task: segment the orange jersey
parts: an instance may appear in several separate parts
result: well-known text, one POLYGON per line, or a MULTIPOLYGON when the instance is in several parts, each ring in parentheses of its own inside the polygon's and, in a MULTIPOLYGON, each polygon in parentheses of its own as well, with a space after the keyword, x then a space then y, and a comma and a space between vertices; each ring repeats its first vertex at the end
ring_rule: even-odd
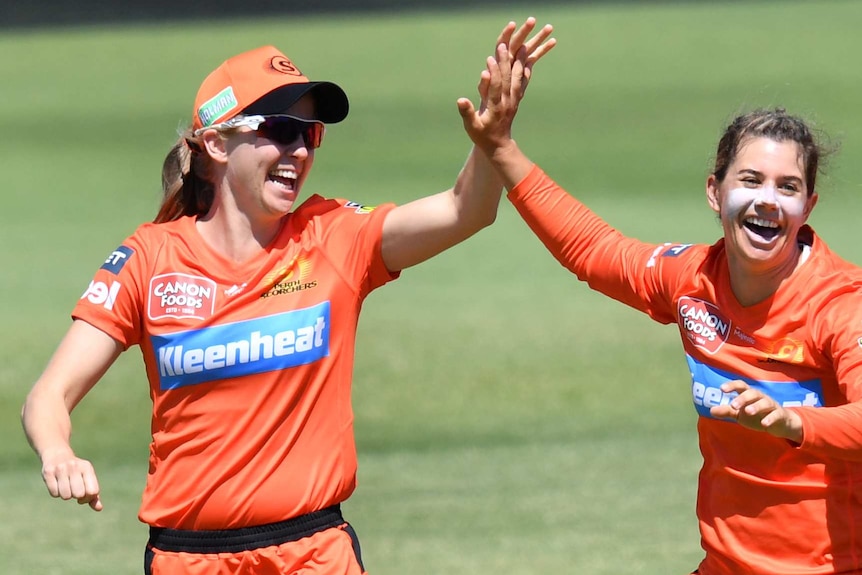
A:
POLYGON ((369 292, 398 276, 388 271, 381 258, 382 224, 392 205, 369 208, 350 202, 313 196, 289 215, 275 240, 254 259, 238 265, 212 250, 199 235, 192 216, 167 223, 142 225, 104 262, 74 310, 73 317, 91 323, 127 347, 138 344, 143 354, 153 407, 150 467, 139 517, 148 525, 181 529, 226 529, 267 524, 318 510, 344 500, 354 491, 357 466, 350 395, 356 329, 361 306, 369 292))
POLYGON ((690 372, 692 401, 698 414, 698 432, 703 461, 699 479, 697 511, 705 557, 699 568, 700 575, 813 575, 862 573, 862 310, 862 276, 857 268, 835 256, 808 226, 801 229, 800 240, 810 246, 807 259, 768 300, 743 308, 736 300, 730 286, 727 259, 723 239, 713 245, 647 244, 621 235, 535 168, 508 196, 526 222, 561 263, 596 290, 648 314, 659 323, 677 323, 690 372), (739 378, 801 415, 805 437, 801 446, 711 415, 709 407, 731 401, 732 396, 721 391, 720 384, 739 378))

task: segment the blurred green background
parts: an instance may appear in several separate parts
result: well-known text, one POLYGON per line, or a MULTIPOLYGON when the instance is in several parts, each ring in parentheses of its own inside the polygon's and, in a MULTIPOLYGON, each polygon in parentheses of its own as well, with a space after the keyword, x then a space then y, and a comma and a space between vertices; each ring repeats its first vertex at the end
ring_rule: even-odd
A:
MULTIPOLYGON (((559 46, 538 65, 514 133, 521 147, 560 183, 625 233, 650 241, 713 242, 721 230, 704 200, 704 184, 720 132, 735 114, 758 106, 782 106, 811 120, 837 149, 819 185, 821 199, 810 223, 840 255, 862 264, 859 229, 862 134, 859 1, 808 1, 554 5, 537 4, 391 15, 286 17, 196 23, 6 31, 0 36, 0 171, 3 175, 0 216, 0 315, 5 329, 0 348, 0 516, 0 571, 6 575, 141 573, 146 530, 135 518, 148 463, 149 403, 139 351, 126 353, 74 413, 74 447, 97 466, 106 509, 101 513, 49 498, 18 421, 21 403, 68 325, 68 314, 104 257, 141 223, 153 218, 159 202, 161 161, 190 116, 193 97, 203 77, 229 55, 267 43, 280 47, 313 79, 336 80, 352 98, 349 120, 330 128, 305 191, 368 203, 403 202, 450 187, 470 149, 454 104, 460 95, 474 98, 479 74, 503 24, 532 15, 555 26, 559 46)), ((360 323, 354 390, 361 484, 344 509, 360 535, 366 566, 372 575, 451 573, 478 575, 502 573, 665 574, 693 571, 701 556, 693 507, 699 459, 688 375, 674 326, 663 326, 592 291, 555 263, 505 200, 495 225, 370 296, 360 323)))

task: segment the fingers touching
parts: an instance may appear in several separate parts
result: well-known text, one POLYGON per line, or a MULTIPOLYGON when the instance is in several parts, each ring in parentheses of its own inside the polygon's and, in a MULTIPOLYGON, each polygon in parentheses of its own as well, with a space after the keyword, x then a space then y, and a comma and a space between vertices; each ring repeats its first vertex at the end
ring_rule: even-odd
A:
POLYGON ((546 25, 533 35, 537 21, 530 16, 520 27, 514 22, 509 22, 498 35, 493 56, 487 57, 485 70, 481 72, 478 87, 480 102, 477 110, 467 98, 458 99, 458 108, 466 130, 473 141, 487 152, 505 144, 510 138, 511 125, 525 92, 531 73, 532 66, 555 46, 556 41, 550 37, 554 27, 546 25))
POLYGON ((772 435, 801 443, 803 435, 801 418, 791 409, 786 409, 775 400, 761 390, 753 388, 740 379, 723 383, 720 389, 726 394, 736 394, 728 403, 712 407, 709 412, 713 417, 736 420, 740 424, 751 429, 768 432, 772 435))

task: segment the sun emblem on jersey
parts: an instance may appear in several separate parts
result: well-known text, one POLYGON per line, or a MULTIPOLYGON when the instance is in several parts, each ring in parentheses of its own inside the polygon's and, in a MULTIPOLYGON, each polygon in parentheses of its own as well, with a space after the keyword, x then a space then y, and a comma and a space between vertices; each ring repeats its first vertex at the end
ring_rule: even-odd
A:
POLYGON ((310 265, 306 259, 296 255, 289 263, 274 269, 264 276, 262 283, 265 286, 273 286, 284 281, 297 280, 301 280, 304 276, 308 274, 310 265))
POLYGON ((773 359, 783 362, 792 363, 802 363, 804 359, 804 346, 800 341, 789 338, 782 338, 772 343, 771 349, 768 355, 773 359))
POLYGON ((311 273, 311 264, 305 257, 297 256, 286 265, 276 268, 265 276, 262 283, 269 289, 260 296, 263 298, 301 291, 309 288, 316 287, 317 283, 315 280, 309 280, 311 273))

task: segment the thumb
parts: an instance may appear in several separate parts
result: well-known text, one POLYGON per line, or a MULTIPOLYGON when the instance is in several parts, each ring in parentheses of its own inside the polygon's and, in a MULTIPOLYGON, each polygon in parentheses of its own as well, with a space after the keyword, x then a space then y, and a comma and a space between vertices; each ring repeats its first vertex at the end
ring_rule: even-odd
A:
POLYGON ((88 503, 91 509, 98 512, 104 508, 99 495, 97 495, 92 499, 88 503))
POLYGON ((470 99, 466 98, 459 98, 457 101, 457 105, 459 113, 464 121, 468 122, 475 113, 475 109, 470 99))
POLYGON ((459 112, 461 116, 464 129, 474 144, 482 132, 482 124, 472 102, 466 98, 459 98, 457 102, 459 112))

